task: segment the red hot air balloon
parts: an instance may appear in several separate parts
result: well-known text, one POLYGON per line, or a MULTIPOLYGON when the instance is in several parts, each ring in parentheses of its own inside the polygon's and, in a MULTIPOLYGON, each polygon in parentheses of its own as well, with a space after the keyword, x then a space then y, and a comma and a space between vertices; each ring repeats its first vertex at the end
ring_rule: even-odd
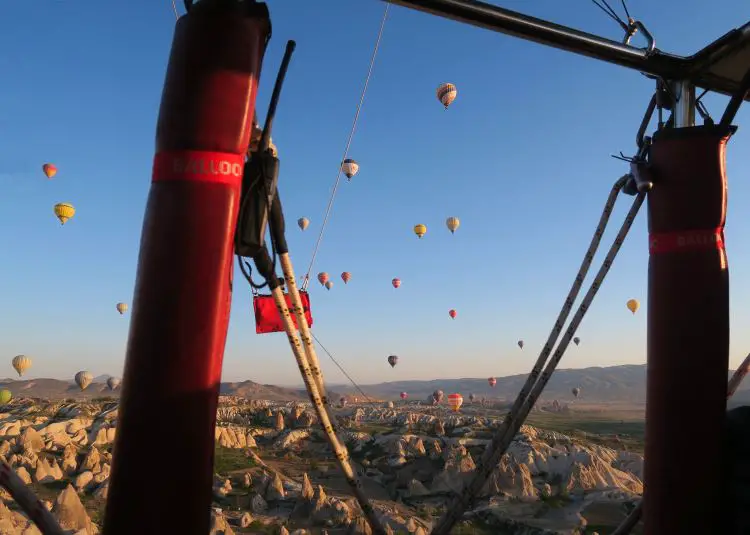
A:
POLYGON ((488 378, 489 387, 495 387, 497 383, 497 382, 496 378, 492 377, 488 378))
POLYGON ((48 179, 52 179, 56 174, 57 170, 56 166, 50 163, 45 163, 42 167, 42 169, 44 173, 48 179))
POLYGON ((449 312, 449 316, 453 319, 455 319, 457 315, 457 314, 456 310, 452 309, 449 312))
POLYGON ((343 272, 341 275, 341 277, 345 284, 347 284, 351 278, 352 277, 350 273, 348 272, 343 272))
POLYGON ((401 284, 401 280, 398 278, 394 278, 391 282, 394 288, 399 288, 401 284))
POLYGON ((326 272, 322 272, 318 274, 317 278, 321 285, 325 285, 328 280, 329 280, 329 276, 326 272))
POLYGON ((403 400, 407 399, 408 398, 408 394, 405 392, 401 392, 400 394, 400 398, 403 400))

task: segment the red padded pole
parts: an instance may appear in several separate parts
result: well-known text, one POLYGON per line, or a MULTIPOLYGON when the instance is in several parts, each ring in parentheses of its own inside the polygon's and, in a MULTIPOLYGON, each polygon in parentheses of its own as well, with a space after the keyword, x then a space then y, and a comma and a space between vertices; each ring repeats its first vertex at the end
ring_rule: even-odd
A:
POLYGON ((727 184, 725 172, 725 149, 734 127, 702 126, 661 131, 654 136, 651 152, 655 188, 648 194, 649 227, 648 354, 644 513, 646 535, 671 535, 694 533, 715 533, 723 516, 721 503, 723 426, 726 407, 729 342, 729 312, 728 273, 723 234, 727 202, 727 184), (700 448, 700 462, 695 459, 695 445, 700 448), (702 430, 696 443, 696 429, 702 430))
POLYGON ((107 506, 104 525, 106 535, 160 534, 205 535, 210 530, 215 419, 231 298, 233 242, 245 149, 248 145, 260 70, 271 23, 265 3, 202 0, 177 22, 158 119, 153 177, 145 214, 107 506), (167 469, 167 476, 154 481, 153 477, 167 469))

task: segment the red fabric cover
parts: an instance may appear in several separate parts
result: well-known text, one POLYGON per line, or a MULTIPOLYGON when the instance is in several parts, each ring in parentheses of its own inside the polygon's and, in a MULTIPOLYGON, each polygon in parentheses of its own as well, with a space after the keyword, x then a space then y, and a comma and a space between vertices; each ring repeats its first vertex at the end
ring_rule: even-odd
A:
MULTIPOLYGON (((262 334, 276 332, 284 332, 283 324, 272 295, 258 295, 253 298, 256 326, 256 334, 262 334)), ((300 296, 307 321, 310 328, 313 324, 313 319, 311 313, 309 294, 300 290, 300 296)), ((290 310, 290 314, 295 327, 297 326, 297 321, 295 316, 292 312, 292 308, 290 296, 285 293, 285 300, 290 310)))

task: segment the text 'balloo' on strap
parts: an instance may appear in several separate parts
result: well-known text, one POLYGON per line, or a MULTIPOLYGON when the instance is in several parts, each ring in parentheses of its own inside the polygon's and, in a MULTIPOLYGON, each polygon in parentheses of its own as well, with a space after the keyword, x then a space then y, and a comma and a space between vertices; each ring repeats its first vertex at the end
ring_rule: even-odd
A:
POLYGON ((240 182, 243 174, 244 154, 238 154, 204 151, 172 151, 157 153, 154 158, 152 182, 163 181, 191 181, 233 184, 240 182))
POLYGON ((723 227, 719 227, 712 229, 689 230, 672 232, 652 233, 649 234, 649 254, 658 254, 680 252, 688 252, 724 249, 724 242, 723 227))

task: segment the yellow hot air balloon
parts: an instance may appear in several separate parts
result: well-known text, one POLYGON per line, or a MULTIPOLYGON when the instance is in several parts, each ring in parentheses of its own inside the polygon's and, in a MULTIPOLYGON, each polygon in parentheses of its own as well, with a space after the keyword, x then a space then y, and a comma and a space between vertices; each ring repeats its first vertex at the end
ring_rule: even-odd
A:
POLYGON ((63 225, 70 219, 75 215, 76 211, 73 205, 66 203, 59 203, 54 206, 54 213, 63 225))
POLYGON ((629 310, 634 314, 636 313, 640 306, 640 304, 638 300, 634 299, 629 299, 631 300, 628 300, 626 305, 629 310))
POLYGON ((129 308, 127 304, 122 302, 118 303, 117 302, 116 308, 118 312, 122 315, 126 312, 127 312, 129 308))
POLYGON ((414 226, 414 232, 420 239, 426 234, 427 230, 427 229, 426 225, 422 224, 418 224, 414 226))
POLYGON ((31 359, 25 355, 16 355, 12 360, 12 365, 17 372, 20 378, 31 366, 33 364, 31 359))
POLYGON ((10 390, 6 389, 2 389, 1 391, 0 389, 0 405, 5 405, 11 401, 12 399, 12 394, 10 390))
POLYGON ((446 221, 446 225, 450 231, 451 233, 455 233, 455 231, 459 228, 460 224, 460 220, 456 217, 448 217, 446 221))

